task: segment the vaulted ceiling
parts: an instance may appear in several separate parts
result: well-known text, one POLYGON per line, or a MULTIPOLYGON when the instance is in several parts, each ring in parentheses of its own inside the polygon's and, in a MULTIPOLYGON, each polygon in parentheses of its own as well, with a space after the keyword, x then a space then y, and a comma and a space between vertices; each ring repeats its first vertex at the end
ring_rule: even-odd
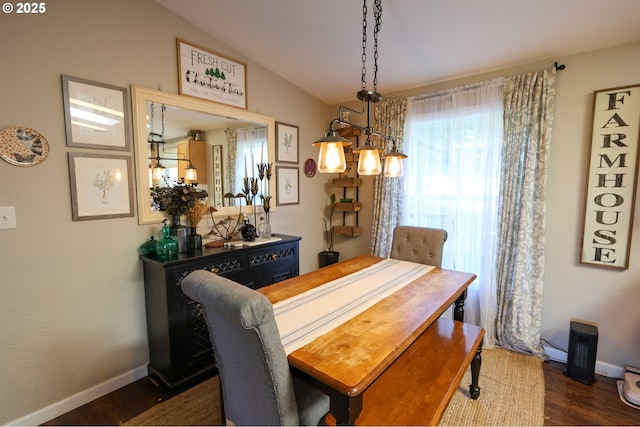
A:
MULTIPOLYGON (((640 40, 640 0, 382 0, 382 24, 379 36, 378 89, 382 94, 539 61, 552 60, 559 57, 640 40)), ((355 99, 355 94, 360 88, 362 61, 362 0, 154 0, 192 24, 329 104, 335 104, 355 99)), ((372 89, 373 64, 367 63, 367 86, 372 89)), ((369 31, 373 26, 373 8, 369 0, 369 31)), ((368 58, 372 59, 372 37, 369 33, 368 58)))

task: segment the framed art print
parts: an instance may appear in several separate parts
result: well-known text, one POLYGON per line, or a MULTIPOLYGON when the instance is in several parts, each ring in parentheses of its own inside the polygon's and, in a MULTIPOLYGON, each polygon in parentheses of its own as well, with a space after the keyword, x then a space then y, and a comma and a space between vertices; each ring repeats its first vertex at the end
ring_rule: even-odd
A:
POLYGON ((276 122, 276 162, 283 163, 293 163, 297 164, 298 162, 299 126, 288 124, 280 122, 276 122))
POLYGON ((133 190, 131 160, 130 156, 100 155, 68 152, 72 206, 72 217, 73 221, 126 217, 134 216, 133 207, 133 190))
POLYGON ((277 190, 276 195, 276 202, 278 206, 283 205, 290 205, 299 204, 299 167, 277 166, 276 169, 277 190))
POLYGON ((246 64, 178 38, 177 42, 179 85, 179 94, 191 96, 240 108, 247 109, 247 69, 246 64))
POLYGON ((128 151, 130 147, 130 133, 129 129, 130 113, 130 103, 128 89, 63 75, 62 77, 63 97, 67 146, 128 151))

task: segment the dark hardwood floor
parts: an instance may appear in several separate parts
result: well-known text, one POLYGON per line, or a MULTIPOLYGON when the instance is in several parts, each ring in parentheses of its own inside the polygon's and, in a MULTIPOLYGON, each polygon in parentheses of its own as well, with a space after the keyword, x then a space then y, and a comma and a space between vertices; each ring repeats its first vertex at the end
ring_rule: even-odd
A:
POLYGON ((640 425, 640 409, 633 408, 625 404, 620 400, 616 383, 617 379, 596 375, 597 380, 589 385, 583 384, 564 375, 565 364, 551 361, 543 363, 545 380, 545 425, 640 425))
MULTIPOLYGON (((590 385, 582 384, 562 374, 566 365, 555 362, 545 362, 543 366, 545 381, 545 425, 640 425, 640 410, 625 405, 619 398, 615 379, 597 376, 597 381, 590 385)), ((118 425, 125 422, 154 405, 170 397, 148 379, 144 378, 50 421, 43 425, 118 425)))

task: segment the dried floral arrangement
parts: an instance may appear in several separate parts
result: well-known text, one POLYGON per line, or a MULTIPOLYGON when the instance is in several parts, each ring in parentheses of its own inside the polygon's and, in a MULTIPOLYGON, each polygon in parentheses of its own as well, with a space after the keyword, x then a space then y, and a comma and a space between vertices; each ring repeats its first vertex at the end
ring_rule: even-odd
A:
POLYGON ((204 215, 208 212, 210 208, 209 204, 201 199, 196 199, 193 207, 189 211, 188 215, 189 223, 191 227, 196 227, 204 215))
POLYGON ((186 184, 182 178, 177 182, 170 182, 166 177, 163 178, 164 186, 155 186, 150 189, 152 200, 152 205, 154 209, 161 211, 165 211, 170 215, 188 215, 191 208, 195 207, 196 201, 208 197, 208 192, 197 189, 195 184, 186 184))

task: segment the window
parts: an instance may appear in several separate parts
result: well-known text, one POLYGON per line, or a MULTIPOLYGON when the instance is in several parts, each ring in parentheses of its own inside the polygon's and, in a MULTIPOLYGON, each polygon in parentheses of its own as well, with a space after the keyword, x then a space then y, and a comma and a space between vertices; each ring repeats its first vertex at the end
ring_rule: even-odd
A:
POLYGON ((475 273, 479 277, 469 291, 466 308, 466 320, 480 325, 480 312, 481 288, 487 283, 495 280, 495 245, 497 225, 497 212, 503 125, 502 80, 471 88, 462 88, 428 97, 409 100, 405 122, 405 136, 403 150, 408 156, 405 166, 405 176, 403 182, 401 224, 446 229, 448 234, 443 257, 443 267, 475 273))

